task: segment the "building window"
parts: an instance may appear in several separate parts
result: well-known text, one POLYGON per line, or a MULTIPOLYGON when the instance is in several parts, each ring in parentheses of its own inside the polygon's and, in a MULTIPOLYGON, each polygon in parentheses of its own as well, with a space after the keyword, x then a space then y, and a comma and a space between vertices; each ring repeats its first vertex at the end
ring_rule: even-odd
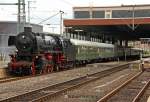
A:
POLYGON ((112 13, 112 18, 131 18, 133 13, 133 11, 129 10, 113 10, 112 13))
POLYGON ((93 11, 92 14, 92 18, 105 18, 105 11, 93 11))
POLYGON ((133 17, 133 13, 134 13, 134 17, 150 17, 150 10, 149 9, 145 10, 134 10, 130 9, 132 10, 113 10, 112 13, 112 18, 132 18, 133 17))
POLYGON ((90 18, 90 14, 89 11, 74 11, 74 18, 90 18))
POLYGON ((133 11, 135 12, 135 17, 150 17, 150 9, 146 9, 148 10, 137 10, 133 11))

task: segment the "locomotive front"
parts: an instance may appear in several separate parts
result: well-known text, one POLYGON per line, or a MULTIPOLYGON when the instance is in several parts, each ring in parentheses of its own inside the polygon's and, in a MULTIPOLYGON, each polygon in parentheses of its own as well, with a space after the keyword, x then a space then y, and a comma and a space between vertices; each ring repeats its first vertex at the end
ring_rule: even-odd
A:
POLYGON ((10 73, 15 74, 28 74, 33 73, 33 71, 32 67, 34 66, 32 61, 33 59, 33 57, 32 52, 33 52, 35 47, 35 43, 36 39, 35 38, 35 34, 33 33, 31 28, 29 27, 27 27, 23 30, 25 31, 20 33, 16 36, 15 36, 13 44, 16 46, 17 50, 15 53, 16 54, 12 54, 10 55, 11 57, 11 61, 8 65, 8 66, 10 73))
POLYGON ((35 47, 34 44, 35 46, 35 36, 33 32, 32 32, 30 28, 25 28, 25 31, 21 33, 20 33, 16 36, 16 40, 15 45, 18 50, 18 51, 23 53, 24 51, 24 53, 28 52, 32 52, 35 47))

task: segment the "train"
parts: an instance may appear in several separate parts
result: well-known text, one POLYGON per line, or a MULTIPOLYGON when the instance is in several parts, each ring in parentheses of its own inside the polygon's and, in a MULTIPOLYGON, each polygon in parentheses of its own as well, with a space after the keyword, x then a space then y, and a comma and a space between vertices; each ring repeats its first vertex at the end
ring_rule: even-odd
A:
POLYGON ((127 47, 115 46, 117 45, 102 43, 89 41, 73 39, 64 38, 64 37, 59 35, 46 33, 38 33, 32 32, 32 28, 30 27, 25 27, 23 32, 19 33, 18 35, 14 37, 10 37, 8 41, 9 46, 13 46, 12 45, 16 47, 17 51, 14 52, 14 54, 10 54, 11 61, 8 64, 8 69, 11 74, 28 75, 33 75, 37 74, 48 73, 65 69, 67 69, 80 65, 85 65, 89 63, 96 62, 98 62, 106 60, 114 60, 120 58, 120 59, 126 57, 139 57, 141 50, 136 49, 127 47))

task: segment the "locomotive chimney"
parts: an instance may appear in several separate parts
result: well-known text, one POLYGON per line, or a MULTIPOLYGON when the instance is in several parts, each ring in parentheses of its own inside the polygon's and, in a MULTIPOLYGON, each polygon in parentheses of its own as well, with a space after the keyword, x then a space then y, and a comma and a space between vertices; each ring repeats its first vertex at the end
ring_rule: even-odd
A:
POLYGON ((32 32, 32 27, 24 27, 24 32, 32 32))

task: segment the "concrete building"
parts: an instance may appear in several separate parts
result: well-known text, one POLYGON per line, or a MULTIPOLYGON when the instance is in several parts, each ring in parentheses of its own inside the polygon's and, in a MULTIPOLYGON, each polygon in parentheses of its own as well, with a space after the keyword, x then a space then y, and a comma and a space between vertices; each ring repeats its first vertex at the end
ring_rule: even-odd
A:
POLYGON ((91 7, 93 6, 85 7, 73 7, 73 11, 74 17, 73 19, 64 19, 64 24, 66 37, 71 38, 83 39, 88 40, 101 42, 110 43, 127 46, 129 41, 139 41, 141 37, 142 38, 150 38, 150 5, 146 4, 147 5, 126 5, 116 6, 96 7, 91 7))
POLYGON ((110 18, 111 19, 120 18, 124 19, 122 18, 133 18, 133 17, 137 18, 150 17, 150 5, 123 5, 119 6, 115 6, 101 7, 75 7, 73 8, 74 18, 77 19, 89 18, 94 19, 98 19, 96 18, 101 19, 99 18, 103 19, 105 18, 106 19, 110 18))
MULTIPOLYGON (((8 40, 9 36, 13 36, 17 35, 17 22, 0 21, 0 60, 8 60, 9 58, 8 54, 9 56, 9 54, 14 52, 15 48, 16 47, 9 47, 8 44, 8 40)), ((43 32, 43 27, 39 25, 33 24, 31 24, 32 28, 34 32, 43 32)))

